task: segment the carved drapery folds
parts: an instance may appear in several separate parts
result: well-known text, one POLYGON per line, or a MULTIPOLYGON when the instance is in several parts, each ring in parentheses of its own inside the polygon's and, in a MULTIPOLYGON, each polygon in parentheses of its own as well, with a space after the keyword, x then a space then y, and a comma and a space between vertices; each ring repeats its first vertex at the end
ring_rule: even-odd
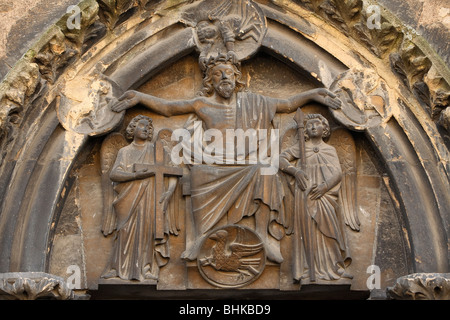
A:
POLYGON ((68 288, 67 284, 63 278, 41 272, 27 272, 25 273, 10 273, 0 274, 0 299, 13 300, 32 300, 43 299, 66 300, 73 299, 74 297, 72 290, 68 288))
MULTIPOLYGON (((350 284, 352 277, 346 270, 352 261, 346 236, 364 232, 359 219, 357 142, 350 132, 365 132, 381 150, 392 141, 381 130, 389 125, 398 134, 395 117, 400 113, 398 104, 406 108, 412 96, 427 109, 430 118, 419 120, 432 124, 423 135, 435 132, 434 122, 450 131, 449 84, 439 64, 413 41, 405 38, 404 31, 382 12, 379 29, 369 28, 368 2, 360 0, 317 0, 256 2, 248 0, 168 1, 152 2, 145 0, 85 0, 79 4, 82 14, 79 28, 68 28, 66 14, 45 36, 8 76, 1 86, 0 133, 0 168, 17 135, 17 130, 35 106, 33 102, 41 98, 41 107, 51 105, 51 124, 58 128, 47 134, 48 140, 66 131, 81 139, 78 145, 65 140, 55 150, 70 150, 71 158, 62 153, 58 160, 66 161, 64 168, 70 168, 88 137, 100 137, 104 142, 100 154, 105 218, 97 230, 107 236, 122 232, 121 242, 104 279, 118 278, 158 284, 160 271, 173 256, 168 254, 169 238, 186 231, 189 244, 177 253, 189 267, 194 266, 206 282, 221 288, 236 288, 252 284, 268 269, 283 266, 291 291, 294 280, 314 282, 316 277, 339 284, 350 284), (123 130, 123 122, 130 113, 124 111, 136 105, 167 117, 195 115, 203 121, 203 129, 229 129, 244 128, 268 130, 285 114, 292 118, 294 108, 316 103, 334 123, 332 135, 321 135, 317 147, 310 144, 290 159, 291 165, 306 155, 305 168, 283 169, 272 178, 257 174, 259 167, 227 168, 203 163, 198 166, 169 168, 165 162, 167 155, 159 152, 162 168, 172 172, 171 177, 181 177, 176 191, 164 180, 145 176, 146 170, 156 170, 151 162, 153 143, 148 142, 149 154, 140 152, 139 146, 128 147, 118 130, 123 130), (252 79, 242 80, 243 64, 264 50, 297 69, 308 70, 308 61, 317 62, 317 72, 306 72, 314 88, 285 99, 276 99, 243 89, 252 79), (197 66, 210 86, 198 100, 184 99, 177 104, 132 90, 174 62, 196 51, 199 59, 197 66), (305 41, 304 34, 288 23, 293 15, 303 16, 306 9, 311 15, 364 46, 359 53, 356 45, 345 61, 339 61, 345 50, 336 50, 305 41), (318 184, 307 186, 316 199, 306 198, 308 215, 295 230, 295 205, 284 203, 287 188, 284 179, 300 182, 302 171, 310 173, 318 184), (140 252, 127 253, 130 242, 154 257, 144 257, 142 269, 113 270, 124 260, 132 266, 140 252), (124 147, 128 153, 117 160, 131 180, 111 180, 110 176, 118 151, 124 147), (294 263, 286 258, 281 242, 303 237, 294 263), (123 223, 117 226, 118 217, 106 214, 126 196, 130 198, 125 205, 123 223), (158 198, 166 195, 167 189, 178 202, 168 205, 161 217, 158 198), (161 229, 157 232, 146 231, 134 238, 133 229, 142 223, 161 229), (239 109, 234 118, 229 115, 236 111, 219 101, 230 98, 230 92, 236 93, 234 102, 239 109), (279 50, 274 43, 294 49, 298 39, 305 49, 300 53, 279 50), (185 212, 192 224, 188 231, 177 221, 179 212, 185 212), (213 69, 234 80, 214 85, 213 69), (310 261, 310 271, 305 260, 329 253, 333 258, 310 261), (288 30, 286 38, 271 42, 282 30, 288 30), (222 106, 214 116, 203 110, 222 106), (330 171, 321 178, 318 168, 324 166, 330 171), (314 57, 321 52, 325 52, 319 64, 314 57), (400 81, 394 85, 388 82, 397 76, 400 81), (115 148, 114 152, 104 153, 108 147, 115 148), (302 264, 296 271, 294 265, 301 260, 302 264), (204 197, 209 192, 215 193, 214 197, 204 197), (150 181, 158 192, 148 187, 150 181), (371 57, 362 63, 364 54, 371 57), (149 236, 156 242, 147 244, 149 236), (220 275, 228 272, 225 281, 220 275), (138 192, 129 191, 132 185, 138 192), (221 111, 224 119, 217 118, 221 111)), ((19 299, 55 298, 66 299, 74 298, 61 279, 37 273, 29 277, 1 278, 0 290, 19 299)), ((46 217, 48 221, 46 232, 53 233, 69 185, 60 180, 61 186, 54 198, 62 199, 46 217)), ((425 287, 431 282, 422 277, 401 279, 391 291, 392 296, 409 295, 404 288, 411 285, 425 287)), ((420 146, 405 144, 396 149, 382 150, 398 164, 402 161, 399 151, 424 152, 420 146)), ((302 125, 291 125, 292 140, 282 142, 281 153, 301 141, 302 125)), ((446 279, 433 286, 432 293, 422 293, 427 299, 448 296, 446 279)), ((447 170, 427 165, 421 155, 414 159, 426 177, 447 170)), ((416 121, 415 109, 397 121, 407 132, 408 128, 402 121, 416 121)), ((38 190, 24 184, 10 191, 19 195, 23 190, 37 195, 38 190)), ((314 34, 321 27, 311 24, 309 41, 323 41, 323 34, 316 38, 314 34)), ((29 218, 25 206, 12 215, 25 221, 29 218)), ((28 247, 18 242, 27 236, 18 233, 14 245, 26 251, 28 247)), ((15 168, 11 167, 5 176, 13 178, 15 168)), ((47 258, 37 262, 46 271, 47 258)), ((7 229, 9 220, 0 223, 1 230, 7 229)), ((191 125, 189 117, 184 129, 192 129, 191 125)), ((40 150, 32 155, 38 163, 40 150)), ((447 154, 439 148, 438 158, 447 154)), ((41 246, 50 251, 51 242, 41 246)), ((442 189, 438 183, 429 190, 442 189)), ((27 151, 25 144, 15 149, 27 151)), ((438 209, 444 211, 445 198, 438 209)), ((45 150, 53 150, 50 143, 45 150)))
POLYGON ((178 235, 179 213, 169 203, 177 184, 177 177, 183 176, 183 169, 171 165, 169 155, 171 151, 170 130, 160 130, 155 143, 150 142, 153 138, 153 124, 150 118, 140 115, 132 120, 127 128, 127 138, 133 138, 132 143, 128 145, 124 137, 117 133, 112 133, 102 146, 101 161, 103 169, 102 178, 104 197, 103 219, 101 229, 104 235, 107 236, 117 230, 114 250, 108 266, 102 278, 119 278, 127 280, 150 281, 156 282, 159 277, 159 269, 167 264, 170 258, 169 234, 178 235), (165 186, 165 180, 169 180, 167 190, 165 186))
MULTIPOLYGON (((410 89, 418 92, 421 98, 428 107, 432 118, 448 130, 448 117, 449 87, 448 80, 439 74, 440 66, 434 65, 416 45, 407 39, 400 47, 405 31, 393 26, 389 18, 385 16, 384 11, 381 12, 381 29, 368 28, 369 15, 366 11, 368 4, 361 0, 345 1, 341 2, 329 0, 300 0, 300 5, 309 10, 313 11, 365 45, 376 55, 383 58, 391 54, 391 61, 394 71, 404 79, 410 89)), ((49 34, 54 35, 43 39, 35 47, 36 56, 28 55, 19 63, 17 68, 29 69, 32 62, 36 62, 39 67, 40 72, 39 76, 47 80, 52 84, 56 82, 60 73, 64 70, 68 63, 80 58, 80 54, 84 53, 96 42, 106 35, 105 26, 112 31, 119 21, 125 21, 136 11, 146 11, 149 5, 147 1, 102 1, 86 0, 79 3, 81 11, 81 21, 80 28, 67 28, 68 13, 57 23, 49 34)), ((12 89, 16 90, 17 86, 10 83, 20 83, 27 88, 21 91, 30 95, 36 84, 27 83, 17 72, 11 72, 5 80, 1 91, 3 96, 1 126, 1 144, 5 147, 12 138, 11 125, 20 123, 21 116, 17 114, 17 107, 11 108, 7 93, 12 89)), ((260 19, 259 26, 252 29, 238 30, 237 35, 253 41, 264 35, 264 21, 260 19)), ((175 5, 163 4, 153 7, 157 15, 166 15, 168 10, 175 5)), ((199 21, 192 18, 186 9, 182 21, 191 25, 196 25, 199 21)), ((205 15, 203 21, 214 22, 223 10, 218 10, 217 17, 205 15)), ((17 104, 21 109, 26 108, 28 100, 17 104)), ((273 0, 273 4, 283 6, 285 2, 273 0)), ((180 6, 190 2, 183 1, 175 6, 180 6)), ((256 10, 256 16, 260 17, 260 11, 256 10)), ((292 4, 286 4, 289 10, 292 4)), ((245 25, 241 20, 240 26, 245 25)), ((200 51, 205 48, 202 44, 200 51)), ((37 79, 35 74, 32 78, 37 79)), ((208 42, 206 38, 202 41, 208 42)))

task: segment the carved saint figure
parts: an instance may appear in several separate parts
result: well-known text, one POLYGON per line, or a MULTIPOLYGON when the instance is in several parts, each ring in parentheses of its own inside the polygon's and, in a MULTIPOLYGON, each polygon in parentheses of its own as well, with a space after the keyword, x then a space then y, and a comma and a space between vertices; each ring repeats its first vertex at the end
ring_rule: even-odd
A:
POLYGON ((345 277, 350 278, 345 269, 352 262, 348 254, 342 220, 338 217, 339 204, 338 199, 343 174, 338 156, 335 148, 323 141, 330 135, 330 127, 326 118, 319 114, 310 114, 305 116, 305 147, 303 152, 299 144, 295 144, 280 155, 280 169, 294 177, 301 191, 305 196, 306 206, 306 212, 294 212, 300 216, 294 235, 298 239, 303 239, 302 244, 294 249, 294 280, 310 277, 310 281, 315 281, 316 277, 323 280, 335 280, 345 277), (292 161, 298 160, 304 156, 306 167, 304 171, 295 165, 291 165, 292 161))
MULTIPOLYGON (((199 244, 208 232, 222 223, 225 216, 232 225, 238 223, 245 217, 255 216, 255 230, 264 243, 268 259, 279 263, 283 262, 278 241, 284 236, 283 229, 284 212, 282 207, 283 187, 277 174, 264 176, 260 174, 261 163, 251 165, 213 165, 205 164, 191 166, 191 190, 192 208, 197 240, 192 247, 187 249, 183 257, 193 261, 197 256, 199 244)), ((257 130, 273 128, 272 121, 277 113, 289 113, 310 102, 314 101, 332 108, 340 108, 340 102, 334 94, 322 88, 300 93, 285 99, 273 98, 245 91, 238 65, 227 55, 219 55, 208 61, 203 83, 204 87, 198 97, 189 100, 175 101, 166 100, 136 91, 127 91, 111 109, 119 113, 140 103, 151 110, 167 117, 184 114, 195 114, 203 123, 204 129, 216 129, 226 136, 228 129, 257 130)))
POLYGON ((117 195, 112 206, 114 218, 106 216, 104 221, 103 232, 108 235, 114 227, 107 225, 112 223, 117 229, 114 251, 108 268, 102 278, 109 278, 117 277, 127 280, 158 280, 159 268, 168 262, 169 254, 168 240, 169 236, 169 223, 165 217, 160 226, 155 220, 158 215, 156 201, 160 203, 164 214, 167 209, 167 205, 177 185, 177 177, 168 177, 169 182, 167 191, 163 192, 161 197, 157 200, 155 188, 162 188, 157 185, 156 171, 155 155, 158 151, 151 142, 153 135, 153 125, 151 119, 142 115, 138 115, 129 124, 126 131, 129 139, 133 139, 132 143, 120 149, 109 176, 116 184, 115 188, 117 195), (157 235, 157 228, 162 228, 163 232, 162 236, 157 235))
POLYGON ((214 285, 223 288, 237 288, 248 284, 256 280, 262 274, 266 263, 266 259, 264 249, 264 245, 259 237, 253 231, 248 228, 237 225, 229 225, 225 227, 213 230, 208 236, 203 244, 199 254, 197 263, 200 271, 205 280, 214 285))

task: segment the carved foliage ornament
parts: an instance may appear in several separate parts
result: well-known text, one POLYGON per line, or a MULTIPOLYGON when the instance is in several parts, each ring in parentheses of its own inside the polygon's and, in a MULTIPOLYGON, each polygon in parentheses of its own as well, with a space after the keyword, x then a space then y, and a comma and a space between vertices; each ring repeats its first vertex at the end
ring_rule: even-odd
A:
MULTIPOLYGON (((194 27, 196 31, 195 41, 200 55, 201 61, 206 61, 212 56, 216 56, 221 53, 227 53, 233 56, 235 62, 242 61, 248 58, 256 52, 259 48, 265 35, 267 28, 266 18, 261 10, 253 1, 245 0, 235 0, 227 1, 209 0, 195 3, 187 8, 182 15, 187 24, 194 27)), ((201 62, 201 68, 206 68, 201 62)))
POLYGON ((72 290, 68 288, 64 279, 48 274, 40 272, 26 272, 24 273, 10 273, 0 274, 0 299, 4 298, 10 300, 14 299, 19 300, 53 299, 60 300, 66 300, 74 298, 72 290))
POLYGON ((450 120, 448 116, 449 112, 445 110, 450 106, 450 86, 440 74, 438 66, 431 61, 421 49, 409 40, 405 39, 400 47, 399 51, 391 54, 390 59, 392 69, 398 76, 402 80, 405 85, 419 100, 423 104, 433 120, 448 130, 450 130, 450 120))
MULTIPOLYGON (((401 30, 390 23, 382 14, 380 17, 380 23, 379 28, 368 28, 368 22, 371 18, 372 13, 369 9, 369 5, 366 1, 360 0, 346 0, 342 1, 334 0, 302 0, 298 2, 304 7, 316 13, 331 22, 346 34, 352 36, 356 39, 361 42, 378 57, 383 58, 398 45, 402 38, 401 30)), ((277 4, 282 1, 275 0, 271 1, 277 4)))
POLYGON ((443 274, 433 273, 416 273, 399 278, 394 286, 387 289, 388 296, 393 299, 398 300, 450 300, 450 274, 448 273, 443 274))
MULTIPOLYGON (((101 1, 99 12, 91 9, 91 15, 82 15, 85 19, 84 32, 75 33, 59 28, 51 38, 37 50, 29 71, 18 76, 8 83, 7 90, 15 89, 4 95, 2 102, 2 129, 7 130, 12 111, 27 104, 27 100, 36 92, 41 76, 52 86, 56 83, 70 61, 78 59, 87 40, 91 39, 88 31, 95 23, 99 23, 97 13, 110 30, 114 29, 122 16, 133 8, 142 7, 142 1, 101 1), (17 105, 12 107, 11 101, 17 105)), ((233 59, 237 62, 247 58, 258 49, 267 27, 265 17, 252 1, 236 0, 234 1, 215 1, 201 2, 204 16, 190 21, 196 29, 196 39, 201 58, 209 62, 209 56, 225 51, 229 59, 233 59)), ((361 130, 377 123, 379 116, 386 116, 389 103, 383 83, 378 78, 351 70, 336 81, 333 88, 344 103, 341 110, 337 110, 334 115, 342 116, 341 122, 356 130, 361 130)), ((255 239, 250 240, 240 232, 223 228, 209 235, 206 239, 214 241, 198 258, 200 271, 205 272, 206 268, 217 271, 235 272, 238 278, 232 281, 233 286, 239 283, 240 277, 245 280, 255 278, 264 267, 261 265, 263 250, 255 239), (220 265, 217 259, 226 252, 219 245, 223 239, 226 244, 231 241, 236 249, 231 252, 237 254, 237 248, 251 248, 248 259, 241 255, 234 266, 220 265)), ((104 119, 114 101, 113 84, 106 82, 100 83, 84 83, 83 89, 89 101, 95 101, 85 110, 78 110, 79 114, 59 113, 61 121, 67 129, 94 135, 111 131, 112 127, 102 127, 97 118, 104 119)), ((339 2, 331 0, 321 1, 302 1, 315 10, 321 12, 344 30, 350 30, 349 26, 358 24, 361 10, 361 0, 339 2)), ((47 294, 62 297, 69 295, 58 281, 43 277, 33 280, 4 281, 2 291, 21 296, 26 291, 25 297, 35 298, 47 294)), ((431 66, 426 60, 406 53, 412 50, 407 48, 396 56, 392 56, 393 68, 404 75, 410 88, 414 88, 416 83, 420 83, 427 76, 431 66)), ((395 36, 391 42, 378 42, 384 46, 376 55, 385 55, 396 41, 395 36)), ((435 89, 434 99, 445 106, 445 93, 435 89)), ((360 227, 356 217, 353 222, 345 221, 356 230, 360 227)), ((248 94, 243 101, 252 101, 258 97, 248 94)), ((440 77, 430 75, 427 79, 430 84, 440 77)), ((110 227, 103 230, 108 235, 115 227, 110 227)), ((214 273, 205 278, 214 281, 214 273)), ((7 142, 9 133, 0 138, 7 142)), ((312 155, 321 150, 312 148, 312 155)), ((187 10, 186 21, 190 18, 187 10)), ((374 37, 369 32, 367 38, 374 37)), ((230 286, 226 282, 219 285, 230 286)), ((277 256, 271 259, 277 262, 277 256)), ((112 119, 111 123, 119 122, 112 119)), ((197 9, 199 3, 194 3, 197 9)), ((385 29, 390 30, 389 24, 385 29)))
MULTIPOLYGON (((309 10, 314 12, 331 22, 343 32, 365 45, 373 54, 382 59, 389 57, 393 71, 400 77, 406 86, 424 105, 433 120, 450 131, 450 112, 448 108, 450 101, 450 83, 441 74, 441 69, 446 67, 442 65, 438 66, 411 38, 409 28, 398 26, 380 5, 375 4, 379 12, 370 11, 370 2, 361 0, 346 0, 342 1, 332 0, 300 0, 300 5, 309 10), (372 14, 379 14, 379 26, 373 26, 372 14)), ((271 0, 275 4, 283 6, 283 1, 271 0)))
POLYGON ((12 140, 14 136, 14 130, 19 124, 24 111, 24 106, 28 104, 41 86, 41 76, 38 65, 34 63, 29 64, 25 64, 13 71, 13 75, 9 81, 9 79, 2 83, 3 95, 0 90, 0 148, 1 152, 0 157, 0 167, 6 154, 8 145, 12 140))

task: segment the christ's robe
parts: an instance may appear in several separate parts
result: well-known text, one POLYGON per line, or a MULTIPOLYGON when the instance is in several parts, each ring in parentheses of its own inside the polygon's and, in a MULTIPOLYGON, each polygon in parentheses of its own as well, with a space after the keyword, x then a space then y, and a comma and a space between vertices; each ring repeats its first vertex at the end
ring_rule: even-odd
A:
MULTIPOLYGON (((284 217, 283 198, 284 190, 278 174, 266 175, 261 174, 263 168, 267 168, 268 158, 261 162, 258 156, 258 163, 241 165, 226 165, 222 164, 214 165, 201 164, 191 166, 191 193, 192 207, 197 241, 185 252, 184 257, 190 259, 195 259, 200 242, 209 232, 218 226, 223 217, 227 216, 227 224, 237 224, 245 217, 254 215, 262 203, 268 206, 271 212, 271 222, 267 229, 269 233, 273 230, 278 230, 276 225, 282 225, 284 217)), ((242 129, 244 132, 249 129, 258 130, 263 129, 267 130, 266 144, 270 147, 270 131, 273 127, 272 122, 276 113, 276 101, 255 93, 238 93, 237 97, 235 118, 234 125, 226 129, 242 129)), ((203 113, 212 112, 206 106, 205 110, 199 110, 198 114, 201 119, 203 113)), ((259 154, 270 155, 271 150, 260 150, 259 154)), ((279 238, 279 232, 274 231, 272 234, 279 238)))

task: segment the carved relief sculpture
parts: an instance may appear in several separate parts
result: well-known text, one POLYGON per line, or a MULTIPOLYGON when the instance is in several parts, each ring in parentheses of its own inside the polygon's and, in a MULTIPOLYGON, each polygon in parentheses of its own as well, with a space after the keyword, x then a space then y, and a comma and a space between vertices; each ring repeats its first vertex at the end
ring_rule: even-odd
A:
MULTIPOLYGON (((182 169, 170 166, 168 162, 167 151, 161 139, 157 140, 155 144, 151 143, 153 136, 153 127, 151 118, 141 115, 134 118, 127 127, 127 134, 129 139, 133 139, 132 143, 118 150, 117 157, 110 171, 107 164, 114 156, 115 148, 122 143, 119 135, 106 140, 103 148, 104 170, 103 175, 111 179, 115 184, 117 195, 112 203, 106 203, 102 229, 105 236, 117 229, 114 251, 108 268, 102 278, 112 278, 117 277, 128 280, 158 280, 159 268, 167 263, 169 258, 169 246, 168 239, 171 228, 169 224, 177 224, 169 218, 175 216, 166 213, 169 201, 177 184, 177 176, 182 176, 182 169), (170 176, 167 190, 165 192, 164 176, 170 176)), ((111 192, 105 194, 106 202, 110 202, 111 192)))
MULTIPOLYGON (((261 162, 253 165, 227 165, 207 164, 193 165, 190 169, 190 178, 192 210, 196 233, 193 245, 186 250, 182 257, 189 260, 196 260, 202 242, 213 229, 220 226, 225 215, 229 224, 237 224, 246 217, 255 217, 255 233, 263 240, 268 260, 279 263, 283 261, 279 242, 284 235, 283 223, 285 214, 282 204, 283 194, 283 187, 277 174, 269 175, 261 175, 261 169, 268 165, 261 162)), ((240 79, 239 65, 225 55, 220 55, 209 60, 205 74, 204 87, 199 97, 183 101, 169 101, 135 91, 127 91, 112 108, 115 112, 121 112, 140 103, 151 110, 167 117, 184 114, 195 114, 202 122, 205 130, 212 129, 219 130, 225 138, 228 129, 254 130, 267 133, 272 127, 272 121, 276 113, 289 113, 312 101, 316 101, 332 108, 340 108, 340 102, 333 93, 325 89, 317 89, 295 95, 286 99, 277 99, 245 91, 240 79)), ((249 154, 235 156, 248 160, 249 154)), ((268 136, 265 141, 271 141, 268 136)))
MULTIPOLYGON (((389 299, 448 299, 448 291, 449 152, 448 147, 450 124, 448 68, 421 37, 411 37, 411 28, 398 22, 386 9, 380 10, 380 28, 369 28, 370 8, 379 1, 345 0, 256 1, 248 0, 118 1, 88 0, 78 3, 80 26, 74 29, 67 24, 68 13, 49 29, 10 71, 0 87, 0 212, 0 298, 36 299, 41 298, 72 299, 89 289, 98 297, 120 285, 139 284, 143 297, 155 298, 159 289, 169 295, 199 297, 195 290, 246 288, 265 297, 271 291, 279 297, 309 297, 310 290, 300 291, 302 285, 315 284, 320 297, 342 292, 369 294, 368 271, 374 266, 384 288, 396 277, 399 281, 386 292, 389 299), (65 284, 67 265, 79 266, 77 289, 65 284), (397 277, 414 271, 419 273, 401 278, 397 277), (188 135, 173 135, 178 129, 188 135), (343 285, 330 291, 328 285, 343 285)), ((208 290, 212 297, 224 297, 237 291, 208 290)))
MULTIPOLYGON (((296 143, 280 155, 280 169, 295 178, 294 201, 294 257, 293 272, 295 280, 307 278, 313 283, 316 279, 329 280, 337 280, 341 278, 352 278, 346 272, 346 268, 351 262, 343 230, 343 222, 338 214, 346 208, 340 208, 338 199, 343 175, 338 155, 335 148, 323 141, 330 135, 330 127, 326 118, 319 114, 307 114, 303 123, 303 116, 296 118, 300 126, 305 128, 304 138, 307 143, 296 143), (297 161, 297 165, 291 165, 293 161, 297 161)), ((355 194, 348 194, 350 198, 354 198, 355 194)), ((301 140, 304 135, 300 135, 301 140)))
POLYGON ((256 52, 259 47, 267 29, 267 23, 265 18, 259 7, 251 1, 245 0, 218 1, 214 0, 208 0, 187 10, 184 14, 184 19, 196 29, 196 41, 198 50, 200 53, 200 67, 205 71, 207 61, 212 57, 216 56, 221 53, 225 54, 236 63, 237 62, 246 59, 256 52))
POLYGON ((198 258, 198 262, 199 270, 203 277, 210 283, 216 286, 224 288, 234 288, 247 285, 254 281, 260 276, 264 269, 266 260, 264 245, 259 236, 249 229, 238 225, 232 226, 230 225, 214 231, 210 233, 203 243, 198 258))

